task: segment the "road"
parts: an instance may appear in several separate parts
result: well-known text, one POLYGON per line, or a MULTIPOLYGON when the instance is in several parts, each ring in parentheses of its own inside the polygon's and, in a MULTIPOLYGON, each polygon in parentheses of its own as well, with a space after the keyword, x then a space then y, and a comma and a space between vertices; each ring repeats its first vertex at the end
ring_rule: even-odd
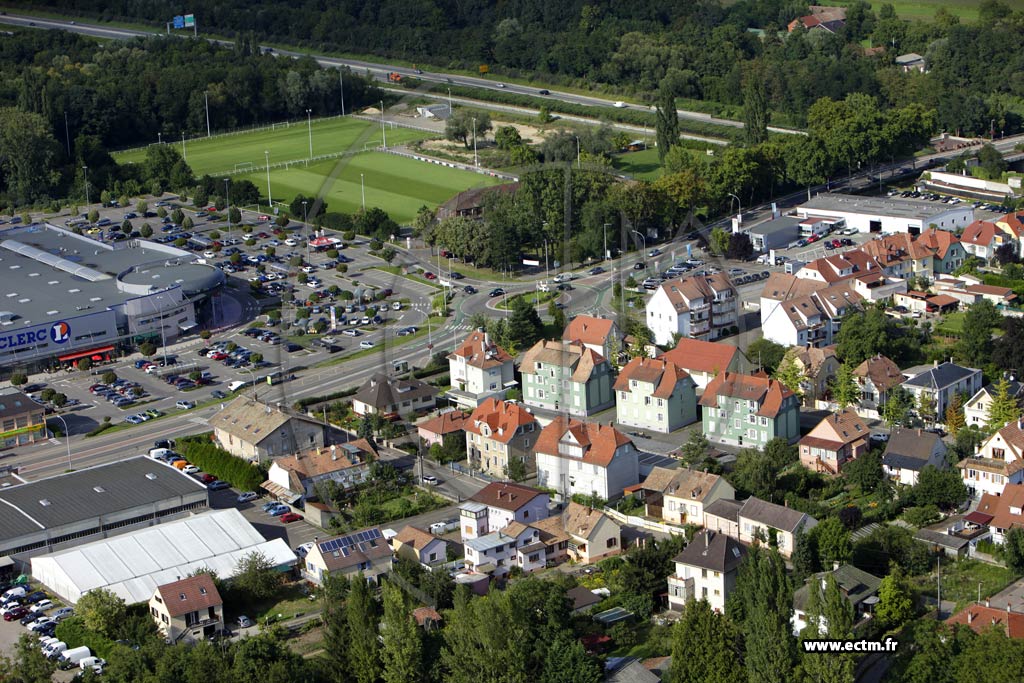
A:
MULTIPOLYGON (((389 73, 395 73, 433 83, 472 87, 524 95, 537 96, 541 88, 501 82, 498 78, 484 78, 438 72, 426 72, 404 67, 353 59, 331 57, 284 49, 273 49, 276 55, 297 58, 309 56, 323 66, 335 68, 343 66, 368 72, 386 81, 389 73)), ((148 31, 105 26, 88 22, 39 18, 27 15, 7 14, 0 17, 0 23, 42 29, 63 30, 105 39, 129 39, 142 36, 164 35, 163 31, 156 30, 148 31)), ((615 101, 594 96, 553 90, 546 96, 556 101, 595 108, 594 117, 599 119, 601 109, 614 108, 651 112, 651 106, 615 101)), ((709 114, 687 110, 676 110, 679 118, 738 128, 744 128, 743 122, 715 117, 709 114)), ((803 134, 798 130, 774 126, 768 126, 772 132, 803 134)), ((234 42, 215 39, 208 39, 214 43, 231 46, 234 42)), ((188 34, 174 33, 183 37, 192 37, 188 34)))

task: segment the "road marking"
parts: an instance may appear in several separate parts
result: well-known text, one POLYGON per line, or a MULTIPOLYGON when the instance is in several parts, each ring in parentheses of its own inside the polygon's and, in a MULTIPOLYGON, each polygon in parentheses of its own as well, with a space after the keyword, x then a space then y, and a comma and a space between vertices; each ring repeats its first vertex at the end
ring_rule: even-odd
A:
POLYGON ((62 443, 57 439, 52 437, 47 440, 52 444, 55 445, 59 445, 62 443))
POLYGON ((199 417, 193 417, 189 419, 189 422, 202 425, 207 425, 209 421, 205 418, 199 417))

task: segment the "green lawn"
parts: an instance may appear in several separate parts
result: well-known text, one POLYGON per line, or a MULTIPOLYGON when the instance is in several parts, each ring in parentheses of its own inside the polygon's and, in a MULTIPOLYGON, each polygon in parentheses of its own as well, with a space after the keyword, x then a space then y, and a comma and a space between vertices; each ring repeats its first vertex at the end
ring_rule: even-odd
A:
POLYGON ((617 170, 638 179, 654 180, 662 174, 662 167, 658 155, 658 149, 652 148, 640 151, 619 154, 612 156, 612 165, 617 170))
MULTIPOLYGON (((932 21, 938 8, 943 7, 951 13, 960 17, 964 20, 972 22, 976 21, 978 17, 978 9, 984 0, 893 0, 892 3, 898 16, 904 19, 913 19, 925 21, 932 21)), ((1004 4, 1017 11, 1024 9, 1024 0, 1002 0, 1004 4)))
MULTIPOLYGON (((271 164, 309 158, 309 130, 305 123, 280 124, 273 130, 264 130, 192 140, 185 143, 186 160, 196 175, 215 174, 234 170, 238 164, 250 163, 255 167, 264 167, 266 158, 263 152, 268 151, 271 164)), ((316 120, 312 120, 313 156, 333 153, 371 149, 381 144, 380 126, 364 120, 347 117, 316 120)), ((434 137, 423 131, 398 127, 386 130, 388 146, 434 137)), ((118 163, 139 163, 145 159, 145 147, 113 154, 118 163)), ((181 143, 179 139, 174 143, 181 152, 181 143)))
MULTIPOLYGON (((435 207, 458 192, 474 187, 499 183, 499 179, 467 171, 445 167, 385 153, 373 152, 337 160, 333 160, 271 171, 271 187, 276 201, 290 202, 298 193, 316 197, 338 163, 344 166, 339 176, 323 189, 323 196, 328 205, 328 211, 352 213, 362 206, 361 179, 365 185, 366 207, 382 207, 393 219, 402 224, 410 223, 422 205, 435 207)), ((265 185, 266 177, 263 171, 236 177, 250 179, 259 187, 265 185)))
MULTIPOLYGON (((1002 566, 988 564, 977 560, 961 560, 954 562, 948 562, 942 561, 942 600, 954 601, 959 609, 978 598, 979 583, 981 587, 981 599, 989 597, 1001 591, 1018 577, 1013 571, 1002 566)), ((937 589, 937 576, 934 570, 930 574, 912 577, 911 582, 916 589, 927 595, 935 597, 937 589)))
POLYGON ((942 320, 935 325, 935 332, 939 334, 958 337, 963 331, 963 326, 965 321, 966 313, 958 311, 944 315, 942 320))

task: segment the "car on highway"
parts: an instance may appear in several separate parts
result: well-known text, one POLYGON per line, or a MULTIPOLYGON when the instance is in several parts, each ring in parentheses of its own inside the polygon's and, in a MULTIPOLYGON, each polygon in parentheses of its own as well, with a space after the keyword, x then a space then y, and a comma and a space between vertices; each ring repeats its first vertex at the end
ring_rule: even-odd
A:
POLYGON ((301 520, 303 519, 303 516, 297 513, 293 512, 286 512, 280 516, 280 521, 283 523, 289 523, 301 520))
POLYGON ((240 494, 237 498, 237 503, 243 503, 248 502, 254 500, 258 497, 257 493, 253 491, 248 491, 240 494))
POLYGON ((178 400, 175 405, 179 410, 188 410, 194 408, 196 404, 194 402, 186 400, 178 400))
POLYGON ((297 351, 302 351, 304 347, 296 343, 290 342, 285 347, 286 351, 290 353, 299 352, 297 351))
POLYGON ((415 333, 419 329, 413 326, 409 326, 401 329, 397 332, 397 336, 409 336, 415 333))
POLYGON ((441 482, 436 476, 430 475, 425 475, 421 478, 421 482, 426 485, 434 486, 438 486, 441 482))
POLYGON ((434 273, 430 272, 424 272, 423 275, 427 280, 433 280, 437 279, 437 277, 434 273))
POLYGON ((573 285, 566 283, 559 283, 556 288, 559 291, 570 291, 574 289, 573 285))
POLYGON ((643 270, 646 268, 646 264, 643 262, 638 262, 634 264, 633 269, 636 270, 643 270))
POLYGON ((360 349, 366 350, 374 348, 375 345, 373 341, 367 340, 363 340, 365 341, 361 341, 359 345, 360 349))
POLYGON ((659 248, 654 248, 648 252, 648 257, 654 258, 662 254, 662 252, 659 248))
POLYGON ((129 415, 124 418, 124 422, 130 424, 134 425, 141 424, 144 420, 137 415, 129 415))
POLYGON ((538 91, 539 96, 540 95, 546 95, 544 96, 550 95, 550 91, 546 89, 542 89, 538 91))
POLYGON ((493 288, 489 293, 489 298, 495 298, 500 296, 504 296, 507 292, 502 288, 493 288))
POLYGON ((506 88, 506 85, 503 83, 497 83, 496 85, 497 87, 502 89, 506 88))
POLYGON ((450 274, 450 278, 454 280, 459 280, 464 279, 464 275, 457 271, 452 271, 450 274))
POLYGON ((598 275, 604 273, 605 269, 599 266, 597 266, 587 271, 589 275, 598 275))
POLYGON ((626 103, 625 103, 621 101, 617 101, 612 105, 616 108, 625 108, 627 107, 626 103))
POLYGON ((208 490, 214 491, 226 489, 230 487, 230 484, 227 482, 222 480, 214 481, 207 486, 208 490))
POLYGON ((211 397, 217 399, 223 399, 227 398, 227 394, 220 390, 215 390, 211 393, 211 397))

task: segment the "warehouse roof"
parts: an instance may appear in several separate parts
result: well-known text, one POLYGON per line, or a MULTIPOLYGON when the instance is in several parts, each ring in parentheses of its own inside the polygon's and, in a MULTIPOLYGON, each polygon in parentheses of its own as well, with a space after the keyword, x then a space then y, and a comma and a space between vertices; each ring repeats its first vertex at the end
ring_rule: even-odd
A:
POLYGON ((295 562, 296 557, 282 538, 267 541, 235 508, 213 511, 83 545, 67 550, 36 557, 31 560, 32 573, 39 581, 64 598, 76 603, 84 593, 97 588, 105 588, 120 596, 128 603, 148 601, 157 587, 185 577, 197 569, 205 569, 216 574, 221 579, 228 579, 236 574, 239 560, 254 552, 261 552, 276 567, 295 562))
POLYGON ((837 193, 821 193, 802 205, 799 209, 806 212, 829 211, 913 219, 926 219, 949 212, 967 210, 972 211, 969 205, 950 205, 939 202, 917 201, 894 198, 867 197, 837 193))
POLYGON ((0 541, 55 527, 101 516, 204 490, 205 486, 193 478, 170 466, 143 456, 139 456, 116 462, 92 467, 0 490, 0 541))

